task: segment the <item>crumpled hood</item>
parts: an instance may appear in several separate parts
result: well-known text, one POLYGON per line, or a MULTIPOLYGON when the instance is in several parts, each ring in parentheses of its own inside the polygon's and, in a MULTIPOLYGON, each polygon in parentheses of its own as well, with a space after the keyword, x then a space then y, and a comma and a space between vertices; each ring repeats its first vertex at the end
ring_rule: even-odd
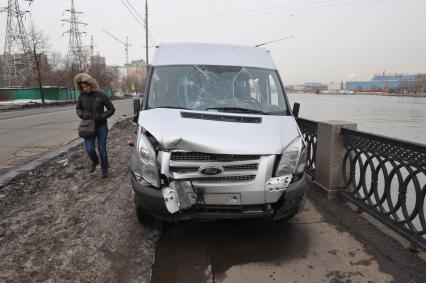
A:
POLYGON ((254 115, 249 114, 214 112, 208 112, 208 114, 244 117, 262 117, 262 123, 251 123, 229 122, 188 118, 183 118, 180 112, 203 113, 207 112, 161 108, 146 110, 140 112, 138 124, 155 137, 163 149, 168 150, 175 149, 200 152, 223 154, 257 155, 280 154, 290 142, 300 135, 295 119, 291 116, 254 115))

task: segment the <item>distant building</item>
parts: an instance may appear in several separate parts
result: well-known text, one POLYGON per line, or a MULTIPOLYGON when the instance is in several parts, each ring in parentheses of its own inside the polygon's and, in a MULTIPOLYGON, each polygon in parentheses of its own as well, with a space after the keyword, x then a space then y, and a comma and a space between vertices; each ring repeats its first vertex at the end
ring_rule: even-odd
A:
POLYGON ((374 75, 373 79, 368 81, 350 81, 346 83, 346 89, 350 91, 359 92, 384 92, 398 90, 398 91, 405 90, 411 90, 414 86, 415 88, 416 82, 421 78, 425 76, 421 74, 377 74, 379 75, 374 75))
POLYGON ((140 60, 134 60, 129 63, 129 75, 138 77, 143 75, 146 67, 145 65, 145 61, 142 59, 138 59, 140 60))
POLYGON ((344 90, 344 83, 342 82, 332 82, 328 84, 327 83, 328 91, 333 92, 337 92, 343 90, 344 90))
POLYGON ((94 55, 90 57, 90 60, 91 68, 95 68, 95 66, 99 68, 106 68, 106 58, 102 56, 98 55, 94 55))
POLYGON ((328 86, 324 84, 316 82, 305 82, 303 86, 303 91, 306 92, 319 93, 322 91, 326 91, 328 90, 328 86))
MULTIPOLYGON (((34 59, 34 55, 31 53, 16 53, 8 55, 0 55, 0 86, 30 86, 35 85, 36 77, 34 59), (11 67, 8 71, 7 66, 11 67)), ((40 54, 38 58, 41 70, 42 69, 48 68, 48 59, 46 54, 40 54)))

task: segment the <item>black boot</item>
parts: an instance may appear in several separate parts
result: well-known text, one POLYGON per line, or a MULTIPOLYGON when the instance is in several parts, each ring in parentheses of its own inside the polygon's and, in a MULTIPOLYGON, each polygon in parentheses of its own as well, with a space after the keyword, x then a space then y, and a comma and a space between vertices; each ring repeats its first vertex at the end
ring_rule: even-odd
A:
POLYGON ((101 177, 103 178, 107 178, 108 175, 107 168, 101 168, 101 177))
POLYGON ((93 161, 92 159, 92 163, 89 170, 89 173, 93 173, 94 172, 96 168, 99 163, 99 160, 98 159, 94 159, 93 161))

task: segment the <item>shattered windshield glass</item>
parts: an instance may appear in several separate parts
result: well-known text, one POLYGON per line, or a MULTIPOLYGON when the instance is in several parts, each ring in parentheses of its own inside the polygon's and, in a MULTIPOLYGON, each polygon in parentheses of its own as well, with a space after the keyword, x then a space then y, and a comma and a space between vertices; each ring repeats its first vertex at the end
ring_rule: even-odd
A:
POLYGON ((276 71, 272 70, 255 68, 227 66, 213 66, 197 65, 195 66, 167 66, 155 68, 151 80, 148 101, 148 108, 176 108, 196 110, 254 113, 277 115, 287 115, 287 107, 282 88, 277 75, 276 71))

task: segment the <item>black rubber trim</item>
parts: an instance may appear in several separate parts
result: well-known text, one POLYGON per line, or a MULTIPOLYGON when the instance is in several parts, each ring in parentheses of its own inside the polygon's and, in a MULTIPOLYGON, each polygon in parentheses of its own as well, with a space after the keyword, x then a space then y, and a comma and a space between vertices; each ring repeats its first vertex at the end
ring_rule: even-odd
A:
POLYGON ((203 113, 185 112, 180 112, 182 118, 198 119, 205 120, 220 121, 225 122, 246 123, 253 123, 258 124, 262 123, 262 117, 237 116, 228 115, 208 114, 203 113))

